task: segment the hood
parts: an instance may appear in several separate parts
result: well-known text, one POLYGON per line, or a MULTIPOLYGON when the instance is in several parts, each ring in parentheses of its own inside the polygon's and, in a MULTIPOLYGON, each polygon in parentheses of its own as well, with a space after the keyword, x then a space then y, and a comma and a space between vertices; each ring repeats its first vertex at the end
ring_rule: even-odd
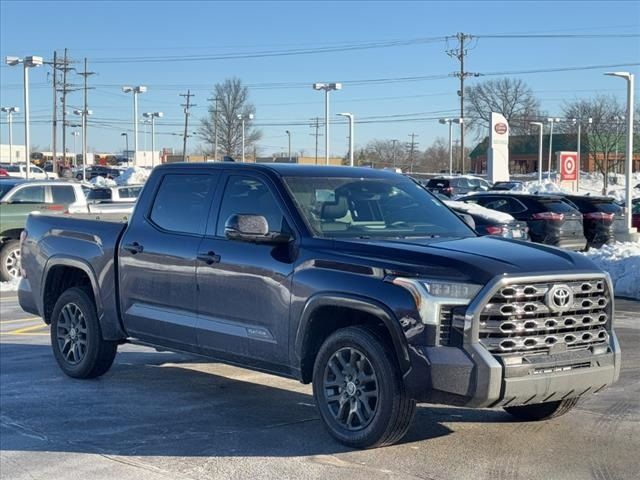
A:
POLYGON ((501 237, 486 236, 457 239, 420 239, 334 240, 327 252, 340 262, 382 268, 395 274, 414 275, 483 284, 498 275, 511 274, 576 273, 601 271, 591 261, 582 255, 557 248, 539 244, 514 240, 501 237))

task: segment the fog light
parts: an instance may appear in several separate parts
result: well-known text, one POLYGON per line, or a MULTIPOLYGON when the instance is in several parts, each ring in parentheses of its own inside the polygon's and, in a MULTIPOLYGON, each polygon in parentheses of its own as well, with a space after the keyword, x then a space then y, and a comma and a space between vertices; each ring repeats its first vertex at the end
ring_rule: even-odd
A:
POLYGON ((522 364, 522 357, 517 356, 514 356, 510 357, 503 357, 503 361, 506 366, 518 365, 522 364))
POLYGON ((593 346, 591 350, 594 355, 599 355, 604 354, 608 352, 608 346, 606 345, 600 345, 598 346, 593 346))

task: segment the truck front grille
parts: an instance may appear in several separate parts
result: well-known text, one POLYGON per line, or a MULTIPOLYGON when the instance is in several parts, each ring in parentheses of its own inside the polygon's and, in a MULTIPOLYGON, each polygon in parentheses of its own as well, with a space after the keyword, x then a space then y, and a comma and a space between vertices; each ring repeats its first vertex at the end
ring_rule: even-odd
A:
POLYGON ((607 343, 609 339, 608 331, 610 294, 606 281, 602 279, 589 280, 524 283, 513 284, 501 287, 483 308, 480 315, 479 340, 494 355, 509 354, 521 352, 532 353, 548 353, 555 350, 574 350, 607 343), (559 288, 566 292, 565 286, 571 293, 566 304, 560 310, 549 297, 559 288))
POLYGON ((440 310, 440 321, 439 340, 439 344, 443 346, 450 346, 452 323, 452 307, 443 305, 440 310))

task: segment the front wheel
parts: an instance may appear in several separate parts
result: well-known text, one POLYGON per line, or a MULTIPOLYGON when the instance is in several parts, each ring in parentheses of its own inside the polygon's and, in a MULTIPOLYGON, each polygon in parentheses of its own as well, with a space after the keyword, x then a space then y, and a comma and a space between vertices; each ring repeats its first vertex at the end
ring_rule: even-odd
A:
POLYGON ((578 402, 579 398, 574 398, 570 399, 544 403, 520 406, 504 407, 505 411, 517 419, 525 421, 539 421, 551 419, 565 414, 571 410, 578 402))
POLYGON ((327 338, 317 355, 313 375, 313 392, 315 401, 325 425, 331 435, 345 445, 357 448, 367 448, 390 445, 400 440, 409 428, 415 412, 416 401, 407 395, 399 368, 395 359, 395 353, 385 340, 373 329, 358 326, 340 329, 327 338))
POLYGON ((58 364, 65 374, 75 378, 95 378, 107 372, 113 363, 117 349, 117 342, 103 340, 97 316, 94 301, 84 289, 74 287, 67 290, 60 296, 53 309, 50 334, 53 352, 58 364))

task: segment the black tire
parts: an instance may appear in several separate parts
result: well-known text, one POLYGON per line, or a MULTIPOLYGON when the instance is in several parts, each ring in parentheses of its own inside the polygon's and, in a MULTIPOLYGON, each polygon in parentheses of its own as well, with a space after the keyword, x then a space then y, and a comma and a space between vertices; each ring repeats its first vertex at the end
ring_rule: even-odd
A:
POLYGON ((505 411, 517 419, 525 421, 540 421, 555 418, 565 414, 571 410, 578 402, 579 398, 572 398, 569 399, 544 403, 520 406, 504 407, 505 411))
POLYGON ((0 281, 10 281, 16 278, 20 277, 20 244, 19 240, 10 240, 2 245, 2 249, 0 251, 0 281))
POLYGON ((411 424, 417 403, 407 395, 394 351, 374 329, 362 326, 339 329, 328 337, 321 347, 316 357, 313 374, 313 395, 321 416, 328 431, 338 441, 350 447, 359 448, 370 448, 394 444, 404 436, 411 424), (343 411, 343 405, 348 404, 349 412, 343 411), (351 415, 354 408, 358 411, 358 415, 351 415))
POLYGON ((96 312, 95 304, 90 295, 82 288, 74 287, 65 291, 59 298, 54 307, 51 318, 51 337, 52 349, 57 362, 64 373, 71 377, 85 379, 98 377, 107 372, 113 363, 117 350, 117 342, 103 340, 96 312))

